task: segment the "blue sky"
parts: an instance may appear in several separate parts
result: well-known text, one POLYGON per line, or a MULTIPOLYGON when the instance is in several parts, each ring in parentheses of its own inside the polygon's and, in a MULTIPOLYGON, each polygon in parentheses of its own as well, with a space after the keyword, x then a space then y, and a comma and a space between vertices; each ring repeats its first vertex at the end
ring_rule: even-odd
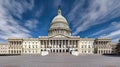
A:
POLYGON ((62 14, 67 20, 69 24, 72 31, 72 35, 76 35, 81 37, 82 38, 86 37, 91 38, 112 38, 113 43, 114 42, 117 42, 118 39, 120 39, 120 0, 0 0, 0 42, 8 41, 6 40, 9 38, 14 37, 19 38, 17 37, 24 38, 31 37, 36 38, 39 36, 47 36, 49 27, 52 20, 57 14, 58 5, 61 5, 62 14))

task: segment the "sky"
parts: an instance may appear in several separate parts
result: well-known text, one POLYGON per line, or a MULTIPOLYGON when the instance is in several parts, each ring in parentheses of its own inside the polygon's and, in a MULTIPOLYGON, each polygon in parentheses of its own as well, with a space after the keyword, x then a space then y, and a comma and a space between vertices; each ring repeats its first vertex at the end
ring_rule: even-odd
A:
POLYGON ((50 26, 52 19, 57 15, 58 5, 60 5, 61 6, 62 14, 67 20, 72 32, 71 32, 73 36, 79 36, 82 38, 86 38, 84 37, 91 38, 112 38, 113 43, 114 42, 117 42, 120 37, 120 0, 0 0, 0 42, 6 42, 8 38, 13 38, 11 37, 18 38, 38 38, 38 36, 47 36, 48 34, 48 30, 50 26))

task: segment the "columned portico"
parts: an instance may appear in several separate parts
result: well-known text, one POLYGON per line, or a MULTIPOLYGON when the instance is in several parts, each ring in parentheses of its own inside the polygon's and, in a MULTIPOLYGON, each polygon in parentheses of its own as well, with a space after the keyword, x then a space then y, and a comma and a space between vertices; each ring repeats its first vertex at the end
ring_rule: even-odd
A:
POLYGON ((40 46, 45 45, 45 47, 42 47, 41 51, 49 49, 48 51, 51 53, 67 53, 68 52, 69 54, 70 50, 70 47, 72 49, 73 48, 77 50, 78 49, 78 45, 79 37, 73 36, 69 36, 71 37, 66 38, 68 37, 59 37, 61 38, 57 37, 56 38, 52 37, 51 38, 49 37, 44 38, 46 37, 40 37, 39 40, 44 43, 39 44, 42 45, 40 46))

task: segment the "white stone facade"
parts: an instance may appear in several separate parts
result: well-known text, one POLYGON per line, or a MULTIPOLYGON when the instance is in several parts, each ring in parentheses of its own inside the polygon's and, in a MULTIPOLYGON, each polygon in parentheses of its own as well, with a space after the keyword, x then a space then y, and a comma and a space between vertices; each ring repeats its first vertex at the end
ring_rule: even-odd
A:
POLYGON ((23 39, 22 48, 23 46, 22 54, 40 54, 41 50, 40 49, 40 41, 38 41, 38 38, 25 38, 27 39, 23 39))
POLYGON ((3 43, 0 43, 0 54, 8 54, 8 45, 3 43))
POLYGON ((94 39, 90 38, 81 38, 79 42, 79 50, 80 54, 94 54, 94 39))

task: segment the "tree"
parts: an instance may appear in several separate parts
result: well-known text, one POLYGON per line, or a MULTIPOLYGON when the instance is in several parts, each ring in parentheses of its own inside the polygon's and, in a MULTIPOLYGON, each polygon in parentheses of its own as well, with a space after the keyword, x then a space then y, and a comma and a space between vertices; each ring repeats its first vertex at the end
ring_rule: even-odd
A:
POLYGON ((120 41, 116 46, 115 50, 117 54, 120 54, 120 41))

